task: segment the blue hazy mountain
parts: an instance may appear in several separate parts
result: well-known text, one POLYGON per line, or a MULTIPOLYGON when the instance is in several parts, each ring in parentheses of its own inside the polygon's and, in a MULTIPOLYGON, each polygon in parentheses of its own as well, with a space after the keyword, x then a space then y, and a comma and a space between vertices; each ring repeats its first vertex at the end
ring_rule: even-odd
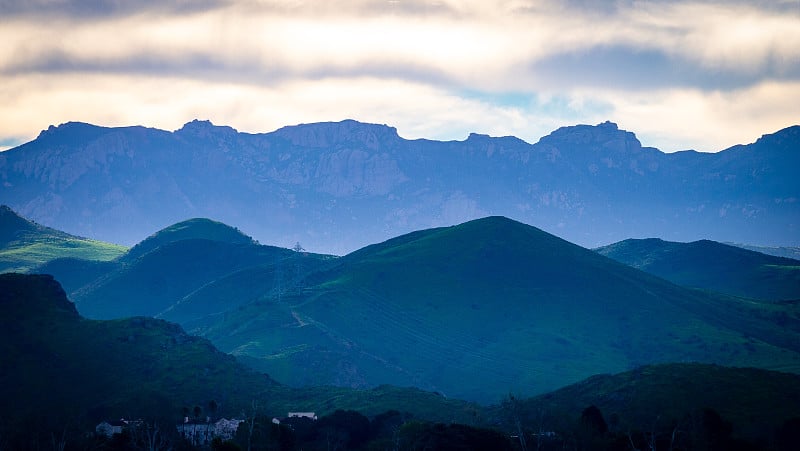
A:
POLYGON ((106 128, 82 123, 68 123, 42 131, 37 139, 0 154, 0 197, 21 215, 70 233, 128 245, 138 242, 152 232, 190 217, 210 217, 234 225, 260 241, 288 247, 299 241, 309 250, 343 255, 362 246, 415 230, 458 223, 490 215, 502 215, 543 228, 579 245, 593 247, 629 238, 658 237, 673 241, 713 240, 768 246, 797 246, 800 235, 800 180, 795 173, 800 164, 800 125, 763 136, 752 144, 735 146, 716 153, 680 152, 669 154, 642 145, 635 135, 609 123, 562 127, 532 145, 516 138, 473 134, 463 141, 406 140, 393 127, 349 121, 288 126, 270 133, 250 134, 196 120, 173 132, 141 127, 106 128))

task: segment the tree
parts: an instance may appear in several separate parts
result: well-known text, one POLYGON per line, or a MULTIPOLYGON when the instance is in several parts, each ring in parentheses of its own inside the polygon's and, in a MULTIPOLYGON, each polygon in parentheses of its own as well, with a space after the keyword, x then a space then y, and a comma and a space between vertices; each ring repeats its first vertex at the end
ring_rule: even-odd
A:
POLYGON ((265 415, 257 414, 240 425, 237 431, 235 440, 242 448, 250 450, 270 450, 289 451, 295 449, 295 433, 290 427, 283 424, 273 424, 271 418, 265 415))
POLYGON ((205 430, 206 440, 208 440, 210 434, 209 433, 210 423, 215 420, 217 409, 218 411, 218 405, 216 401, 212 399, 208 404, 210 414, 207 419, 206 426, 205 430))
POLYGON ((241 449, 236 443, 229 441, 224 441, 219 437, 215 437, 211 442, 211 449, 214 451, 241 451, 241 449))
POLYGON ((358 412, 351 410, 336 410, 335 412, 318 420, 318 427, 331 449, 354 449, 358 448, 368 440, 370 431, 370 422, 366 417, 358 412))
POLYGON ((593 435, 601 435, 608 432, 608 426, 599 409, 595 405, 591 405, 583 410, 581 417, 581 422, 589 431, 593 435))
POLYGON ((409 449, 461 450, 495 450, 500 451, 513 449, 512 444, 505 435, 495 430, 478 428, 461 424, 431 424, 412 421, 405 424, 401 430, 404 446, 409 449))
POLYGON ((593 405, 584 409, 581 415, 580 421, 580 425, 577 436, 578 443, 584 448, 594 450, 607 449, 609 444, 608 427, 599 408, 593 405))
POLYGON ((786 451, 793 450, 800 442, 800 417, 795 417, 786 421, 777 432, 776 437, 776 446, 779 451, 786 451))
POLYGON ((522 451, 527 451, 527 443, 524 429, 523 431, 520 409, 520 404, 517 398, 513 394, 509 393, 508 397, 503 400, 501 404, 503 410, 513 423, 514 427, 517 432, 517 437, 522 451))

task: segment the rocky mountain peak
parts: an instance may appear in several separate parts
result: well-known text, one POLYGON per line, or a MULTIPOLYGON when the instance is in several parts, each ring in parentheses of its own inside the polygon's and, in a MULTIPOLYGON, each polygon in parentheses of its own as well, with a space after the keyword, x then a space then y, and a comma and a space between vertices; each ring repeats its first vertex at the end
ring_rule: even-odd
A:
POLYGON ((353 120, 346 120, 339 122, 330 122, 311 124, 305 124, 283 127, 272 134, 289 140, 292 144, 305 147, 317 148, 334 147, 341 144, 350 143, 356 143, 369 149, 377 149, 380 145, 397 141, 401 139, 398 134, 396 128, 385 125, 363 123, 353 120))
POLYGON ((104 132, 107 128, 80 122, 67 122, 57 126, 51 125, 45 130, 41 131, 37 138, 37 141, 43 141, 58 140, 58 142, 64 144, 82 142, 91 139, 104 132))
POLYGON ((637 151, 642 148, 641 143, 632 132, 620 129, 616 123, 606 121, 595 126, 587 125, 580 125, 561 127, 550 134, 540 139, 538 144, 549 145, 563 149, 578 148, 595 151, 603 150, 615 153, 626 153, 632 151, 637 151))
POLYGON ((774 133, 764 135, 756 141, 755 145, 772 147, 783 150, 788 150, 797 151, 800 147, 800 125, 797 125, 788 127, 774 133))
POLYGON ((217 133, 233 134, 238 133, 236 129, 228 126, 219 126, 215 125, 209 120, 201 120, 195 119, 186 123, 182 128, 175 131, 176 134, 196 137, 201 138, 205 138, 217 133))

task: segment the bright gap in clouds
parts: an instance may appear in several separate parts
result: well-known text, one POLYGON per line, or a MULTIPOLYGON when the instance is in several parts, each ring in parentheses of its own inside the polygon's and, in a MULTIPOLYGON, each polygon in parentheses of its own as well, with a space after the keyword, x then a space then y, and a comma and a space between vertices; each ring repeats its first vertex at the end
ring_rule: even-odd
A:
POLYGON ((465 139, 470 132, 517 136, 531 143, 560 126, 611 120, 637 134, 643 144, 669 151, 689 149, 714 152, 797 123, 800 115, 800 2, 752 4, 748 2, 598 2, 504 1, 491 3, 475 1, 373 1, 295 2, 275 1, 209 2, 189 10, 183 3, 144 2, 139 8, 108 3, 92 15, 79 2, 38 3, 38 8, 0 4, 0 41, 0 146, 34 138, 47 125, 76 120, 112 126, 137 124, 173 130, 196 117, 250 132, 267 132, 285 125, 351 118, 395 126, 404 138, 465 139))

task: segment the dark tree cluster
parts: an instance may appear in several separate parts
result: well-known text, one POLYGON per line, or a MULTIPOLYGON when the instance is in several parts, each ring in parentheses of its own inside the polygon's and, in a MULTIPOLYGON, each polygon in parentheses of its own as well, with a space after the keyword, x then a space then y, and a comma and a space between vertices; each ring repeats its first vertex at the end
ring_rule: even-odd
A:
MULTIPOLYGON (((619 420, 615 414, 611 422, 607 422, 599 408, 592 405, 583 410, 580 417, 570 422, 560 418, 551 418, 549 422, 556 430, 541 434, 541 424, 536 433, 529 429, 525 431, 527 439, 514 442, 516 448, 524 450, 534 449, 543 451, 569 449, 579 451, 786 451, 800 449, 800 418, 789 419, 771 436, 756 440, 737 437, 732 424, 711 408, 698 409, 687 414, 680 420, 658 425, 647 431, 627 428, 619 424, 619 420)), ((509 424, 506 429, 512 429, 513 425, 509 424)), ((532 424, 532 419, 526 418, 532 424)))
POLYGON ((389 410, 370 419, 354 410, 338 410, 315 421, 307 418, 288 418, 275 425, 267 416, 259 416, 252 424, 252 435, 249 423, 243 424, 237 434, 235 442, 242 450, 277 450, 286 451, 303 449, 311 451, 362 450, 513 450, 508 438, 498 431, 457 424, 440 424, 412 420, 410 415, 389 410))

